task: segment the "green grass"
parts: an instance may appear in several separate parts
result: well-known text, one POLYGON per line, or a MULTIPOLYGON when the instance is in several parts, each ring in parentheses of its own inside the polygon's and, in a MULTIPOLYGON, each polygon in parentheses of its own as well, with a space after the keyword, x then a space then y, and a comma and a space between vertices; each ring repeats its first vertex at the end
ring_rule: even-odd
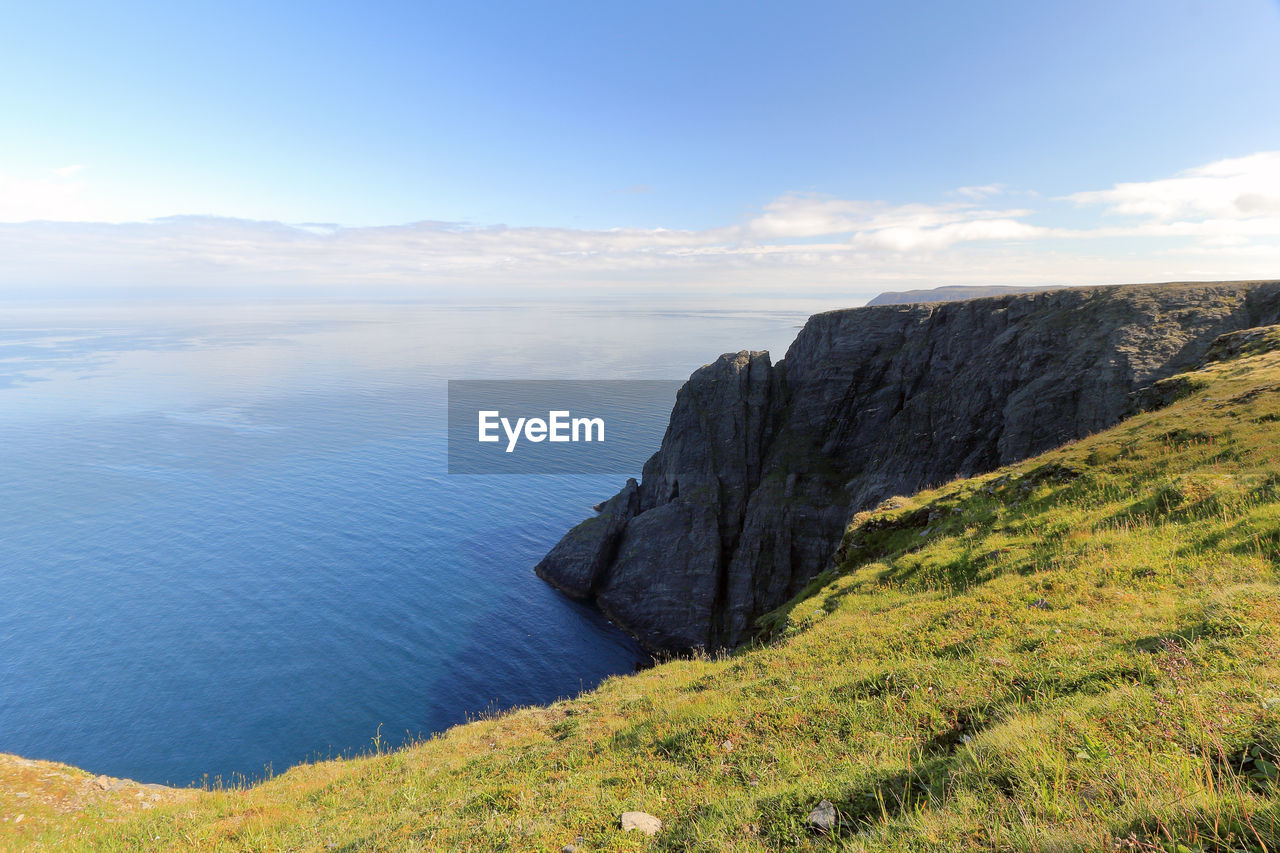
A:
POLYGON ((1280 587, 1280 335, 1274 330, 1188 377, 1171 407, 1133 417, 1111 430, 1005 469, 892 501, 854 519, 839 553, 838 568, 816 579, 796 601, 764 618, 756 645, 721 659, 675 661, 607 683, 576 699, 481 720, 396 752, 302 766, 250 789, 216 791, 106 821, 50 816, 20 838, 51 849, 306 850, 557 850, 578 838, 584 850, 1217 850, 1280 850, 1280 587), (654 839, 620 833, 618 815, 633 808, 659 816, 666 828, 654 839), (840 825, 830 836, 811 831, 805 817, 822 798, 836 804, 840 825))

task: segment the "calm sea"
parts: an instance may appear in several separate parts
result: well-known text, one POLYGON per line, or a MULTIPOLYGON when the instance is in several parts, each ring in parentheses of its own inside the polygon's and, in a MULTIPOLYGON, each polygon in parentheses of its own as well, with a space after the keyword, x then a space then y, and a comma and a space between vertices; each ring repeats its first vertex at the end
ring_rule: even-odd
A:
POLYGON ((0 304, 0 751, 67 762, 98 773, 173 784, 261 777, 305 760, 345 754, 432 733, 485 712, 572 695, 645 659, 638 647, 600 617, 542 585, 531 568, 562 533, 623 484, 620 476, 449 476, 445 460, 445 380, 464 378, 680 379, 721 352, 765 348, 779 358, 808 311, 664 311, 616 307, 442 307, 417 304, 33 303, 0 304))

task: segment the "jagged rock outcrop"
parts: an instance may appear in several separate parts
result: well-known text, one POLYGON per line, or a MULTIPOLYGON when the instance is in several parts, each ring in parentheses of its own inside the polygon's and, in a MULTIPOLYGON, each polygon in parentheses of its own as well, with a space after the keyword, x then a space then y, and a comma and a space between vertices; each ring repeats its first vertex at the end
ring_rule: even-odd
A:
POLYGON ((591 600, 650 648, 675 651, 736 645, 750 636, 755 618, 784 602, 828 565, 850 516, 894 494, 994 469, 1112 425, 1130 411, 1132 393, 1196 363, 1221 333, 1280 322, 1280 281, 1068 289, 949 303, 869 307, 819 314, 809 319, 782 361, 773 366, 764 351, 729 354, 695 372, 679 393, 662 446, 644 467, 641 483, 633 480, 594 517, 575 528, 536 566, 539 576, 573 596, 591 600))

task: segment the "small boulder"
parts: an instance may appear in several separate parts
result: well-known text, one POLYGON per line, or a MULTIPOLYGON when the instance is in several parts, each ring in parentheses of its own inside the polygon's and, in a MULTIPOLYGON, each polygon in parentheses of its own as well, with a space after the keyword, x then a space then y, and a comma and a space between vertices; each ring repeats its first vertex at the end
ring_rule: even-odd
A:
POLYGON ((648 813, 636 811, 622 813, 620 820, 622 831, 629 831, 636 830, 646 835, 653 836, 660 832, 663 826, 662 822, 656 817, 648 813))
POLYGON ((124 788, 129 784, 124 780, 118 779, 104 775, 99 775, 92 781, 98 788, 105 791, 117 791, 124 788))
POLYGON ((829 834, 835 829, 837 822, 837 813, 834 805, 828 800, 824 799, 808 815, 807 822, 811 829, 829 834))

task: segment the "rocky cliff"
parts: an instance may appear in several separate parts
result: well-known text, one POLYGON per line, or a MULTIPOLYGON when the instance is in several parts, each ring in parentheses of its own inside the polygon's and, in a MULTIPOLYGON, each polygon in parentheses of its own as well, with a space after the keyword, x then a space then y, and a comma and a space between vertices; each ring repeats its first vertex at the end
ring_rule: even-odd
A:
POLYGON ((592 601, 650 648, 675 651, 735 645, 750 637, 755 618, 787 600, 828 564, 851 515, 896 494, 999 467, 1110 426, 1130 410, 1130 394, 1197 362, 1221 333, 1280 322, 1280 281, 1130 286, 1061 290, 945 303, 869 307, 818 314, 808 321, 781 362, 772 365, 768 352, 731 353, 696 371, 678 395, 661 448, 644 466, 641 483, 632 480, 594 516, 571 530, 535 568, 542 578, 570 595, 592 601))
POLYGON ((958 285, 945 285, 930 289, 882 292, 867 302, 868 306, 954 301, 984 297, 1011 295, 1021 293, 1041 291, 1047 289, 1043 287, 986 286, 958 285))

